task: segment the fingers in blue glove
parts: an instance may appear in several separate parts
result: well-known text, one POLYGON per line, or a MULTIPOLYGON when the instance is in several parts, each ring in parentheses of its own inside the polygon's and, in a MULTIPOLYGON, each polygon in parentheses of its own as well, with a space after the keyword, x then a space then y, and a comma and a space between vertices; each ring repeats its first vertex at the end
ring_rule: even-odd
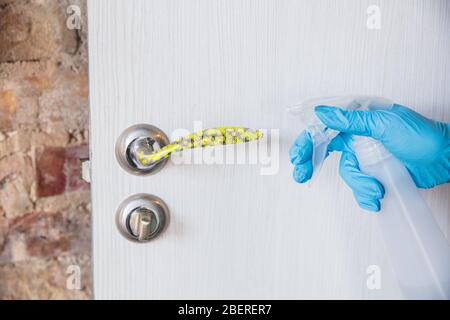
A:
MULTIPOLYGON (((313 150, 313 144, 309 132, 303 131, 294 142, 289 151, 290 162, 295 166, 293 176, 295 181, 299 183, 304 183, 311 179, 313 172, 312 158, 313 150)), ((332 140, 328 148, 326 157, 330 152, 337 151, 349 151, 351 148, 348 143, 350 135, 342 134, 332 140)))
POLYGON ((304 183, 311 179, 313 173, 313 169, 312 162, 311 160, 303 164, 299 164, 295 166, 293 176, 294 180, 298 183, 304 183))
POLYGON ((290 162, 294 165, 303 164, 309 161, 312 157, 313 147, 312 140, 309 133, 304 130, 297 138, 294 142, 292 146, 289 151, 290 162))
POLYGON ((299 136, 294 142, 292 146, 289 151, 289 155, 291 163, 295 166, 293 176, 295 181, 299 183, 303 183, 309 180, 312 176, 313 170, 312 163, 311 159, 312 159, 313 146, 311 138, 308 132, 304 131, 299 136))
MULTIPOLYGON (((353 191, 355 197, 361 208, 371 211, 376 212, 380 211, 381 205, 380 201, 384 196, 384 187, 375 178, 365 175, 360 171, 358 162, 356 156, 352 153, 351 148, 348 143, 349 141, 349 135, 341 134, 333 140, 329 146, 328 151, 342 151, 342 155, 340 163, 340 175, 346 183, 353 191)), ((311 179, 313 172, 312 160, 313 146, 312 141, 308 132, 304 131, 296 140, 289 151, 290 161, 295 166, 293 174, 294 180, 299 183, 304 183, 311 179)))
POLYGON ((377 139, 381 139, 384 131, 386 118, 384 111, 360 111, 362 110, 350 111, 331 106, 319 106, 315 108, 315 113, 324 124, 328 127, 335 130, 353 135, 369 136, 377 139))
POLYGON ((354 196, 360 207, 366 210, 376 212, 380 211, 381 205, 380 201, 384 196, 385 190, 381 183, 372 177, 364 174, 360 171, 358 162, 356 157, 353 153, 344 151, 342 154, 340 162, 340 174, 345 182, 353 191, 354 196))

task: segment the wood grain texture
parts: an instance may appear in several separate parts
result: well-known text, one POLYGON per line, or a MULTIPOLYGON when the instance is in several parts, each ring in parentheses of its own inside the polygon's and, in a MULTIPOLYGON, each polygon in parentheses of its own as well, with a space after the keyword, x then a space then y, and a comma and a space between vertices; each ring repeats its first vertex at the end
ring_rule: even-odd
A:
MULTIPOLYGON (((356 206, 351 193, 338 176, 336 156, 332 156, 313 188, 296 185, 292 180, 287 152, 300 127, 285 114, 285 106, 292 105, 304 97, 342 93, 363 93, 387 96, 431 117, 450 121, 450 5, 448 1, 352 1, 198 0, 185 1, 113 0, 89 0, 89 23, 93 212, 94 240, 94 290, 96 298, 174 299, 179 298, 397 298, 401 296, 387 258, 375 216, 366 214, 356 206), (280 169, 276 175, 262 177, 258 166, 231 165, 170 165, 157 175, 145 178, 131 176, 121 169, 114 158, 114 142, 123 130, 137 123, 151 123, 170 133, 179 128, 192 129, 194 120, 201 120, 205 127, 228 124, 280 130, 280 169), (162 237, 147 245, 137 245, 122 238, 115 227, 114 216, 119 203, 130 195, 143 192, 154 194, 165 200, 171 208, 171 224, 162 237), (366 268, 374 263, 382 268, 382 290, 371 291, 366 288, 366 268), (380 5, 382 12, 381 30, 370 30, 366 28, 367 8, 371 3, 380 5)), ((450 226, 450 190, 447 185, 423 193, 441 227, 448 237, 450 226)))

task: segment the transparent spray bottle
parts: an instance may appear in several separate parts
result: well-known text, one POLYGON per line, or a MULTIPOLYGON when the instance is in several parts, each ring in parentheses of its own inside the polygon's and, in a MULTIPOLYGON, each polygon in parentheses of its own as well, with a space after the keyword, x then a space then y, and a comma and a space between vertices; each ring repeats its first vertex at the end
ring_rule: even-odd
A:
MULTIPOLYGON (((401 289, 406 299, 450 299, 450 246, 434 219, 430 210, 420 194, 407 170, 399 160, 389 153, 379 141, 368 137, 352 136, 352 146, 358 159, 361 171, 378 179, 385 188, 385 196, 382 202, 381 210, 377 217, 385 242, 389 257, 401 289)), ((306 100, 299 104, 288 109, 291 114, 298 115, 312 138, 313 144, 313 154, 312 161, 314 170, 312 180, 317 177, 326 156, 328 144, 340 133, 325 127, 315 115, 314 110, 315 106, 322 105, 334 106, 349 110, 372 110, 389 109, 393 106, 392 102, 385 98, 366 96, 338 96, 310 99, 306 100)))

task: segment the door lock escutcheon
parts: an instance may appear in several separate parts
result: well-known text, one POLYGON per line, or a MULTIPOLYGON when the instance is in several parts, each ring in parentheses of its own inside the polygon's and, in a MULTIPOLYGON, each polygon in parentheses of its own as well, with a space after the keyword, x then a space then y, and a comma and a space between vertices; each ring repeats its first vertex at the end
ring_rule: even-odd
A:
POLYGON ((169 209, 162 199, 152 195, 144 194, 140 194, 129 197, 120 205, 116 215, 116 223, 119 230, 122 235, 129 240, 142 243, 147 242, 155 238, 163 232, 168 223, 169 213, 169 209))

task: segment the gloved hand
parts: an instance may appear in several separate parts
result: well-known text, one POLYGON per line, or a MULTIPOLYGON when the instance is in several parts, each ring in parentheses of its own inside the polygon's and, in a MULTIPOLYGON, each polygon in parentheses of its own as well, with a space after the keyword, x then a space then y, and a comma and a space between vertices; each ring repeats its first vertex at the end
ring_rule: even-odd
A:
MULTIPOLYGON (((369 136, 382 142, 385 147, 398 159, 405 165, 418 188, 430 188, 450 181, 450 124, 438 122, 428 119, 406 107, 395 104, 390 110, 365 111, 348 111, 329 106, 317 106, 315 111, 320 120, 328 127, 341 132, 328 146, 328 152, 337 151, 342 151, 340 163, 340 175, 353 192, 358 204, 364 209, 376 212, 380 210, 380 201, 384 196, 384 189, 380 182, 374 178, 364 174, 360 171, 357 159, 351 146, 351 135, 369 136)), ((289 155, 292 163, 295 167, 293 177, 299 183, 304 183, 311 178, 313 171, 311 159, 313 149, 311 138, 307 132, 303 132, 296 140, 290 150, 289 155)))

